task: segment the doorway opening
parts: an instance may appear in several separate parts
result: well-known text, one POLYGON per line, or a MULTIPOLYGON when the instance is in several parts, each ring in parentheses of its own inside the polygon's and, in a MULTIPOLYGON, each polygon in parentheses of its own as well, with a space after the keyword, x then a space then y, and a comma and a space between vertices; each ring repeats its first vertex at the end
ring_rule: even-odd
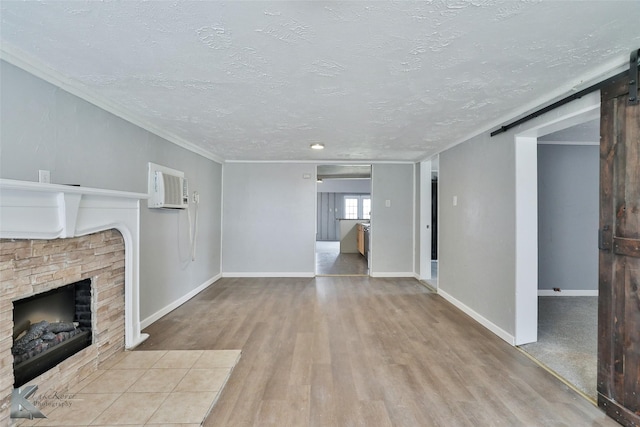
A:
POLYGON ((592 401, 596 399, 597 356, 598 254, 597 239, 599 200, 599 100, 597 96, 587 100, 591 105, 575 113, 537 128, 533 136, 516 137, 516 152, 521 151, 517 168, 527 162, 526 175, 520 169, 517 186, 517 247, 522 249, 518 257, 517 291, 518 299, 516 324, 521 328, 516 334, 516 343, 520 348, 557 375, 561 380, 592 401))
POLYGON ((437 161, 432 161, 431 178, 431 249, 430 258, 431 278, 428 282, 434 287, 437 288, 438 276, 438 197, 438 180, 439 178, 438 165, 437 161))
POLYGON ((332 164, 317 166, 317 187, 316 264, 316 276, 368 276, 370 269, 370 250, 371 186, 371 165, 345 165, 332 164))
POLYGON ((419 272, 420 279, 426 283, 436 291, 438 287, 438 191, 439 167, 439 156, 437 155, 429 160, 420 163, 420 236, 420 255, 419 272))

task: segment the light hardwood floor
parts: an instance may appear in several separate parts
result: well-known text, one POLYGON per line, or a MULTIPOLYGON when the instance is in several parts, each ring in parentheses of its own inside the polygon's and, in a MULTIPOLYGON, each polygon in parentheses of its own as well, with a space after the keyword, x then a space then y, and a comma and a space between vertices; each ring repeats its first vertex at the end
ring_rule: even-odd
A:
POLYGON ((387 279, 363 277, 319 277, 314 279, 223 279, 145 330, 152 336, 138 349, 242 349, 242 356, 204 426, 464 426, 618 426, 598 409, 506 343, 413 279, 387 279))

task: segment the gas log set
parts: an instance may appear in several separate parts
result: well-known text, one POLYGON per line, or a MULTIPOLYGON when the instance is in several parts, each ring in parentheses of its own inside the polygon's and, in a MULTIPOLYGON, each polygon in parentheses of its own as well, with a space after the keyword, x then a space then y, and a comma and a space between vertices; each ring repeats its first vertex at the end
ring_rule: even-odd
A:
POLYGON ((16 329, 17 336, 14 335, 14 343, 12 349, 15 364, 21 363, 78 334, 83 331, 79 327, 78 322, 62 322, 50 323, 44 320, 32 325, 28 322, 16 329))
POLYGON ((92 339, 92 314, 91 281, 87 279, 70 285, 14 302, 14 323, 12 348, 14 375, 14 387, 19 387, 55 366, 70 356, 89 346, 92 339))

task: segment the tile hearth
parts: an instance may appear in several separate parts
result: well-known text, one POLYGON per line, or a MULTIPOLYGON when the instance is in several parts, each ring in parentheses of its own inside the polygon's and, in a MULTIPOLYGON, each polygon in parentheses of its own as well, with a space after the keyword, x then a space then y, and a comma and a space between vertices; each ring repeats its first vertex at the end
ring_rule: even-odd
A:
POLYGON ((80 426, 133 425, 140 426, 167 425, 200 426, 210 411, 241 355, 241 350, 168 350, 164 351, 123 351, 109 358, 98 370, 63 394, 38 397, 37 393, 29 400, 37 406, 47 418, 38 420, 25 420, 15 423, 21 426, 80 426))

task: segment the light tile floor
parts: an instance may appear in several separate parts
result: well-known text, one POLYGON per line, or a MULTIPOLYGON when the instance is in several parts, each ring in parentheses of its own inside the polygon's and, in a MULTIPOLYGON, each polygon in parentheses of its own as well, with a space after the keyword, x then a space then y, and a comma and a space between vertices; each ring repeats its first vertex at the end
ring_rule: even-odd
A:
POLYGON ((169 350, 165 351, 143 351, 123 352, 111 358, 99 369, 64 395, 40 401, 30 399, 48 418, 17 423, 21 426, 113 426, 117 425, 138 426, 200 426, 210 411, 240 357, 240 350, 169 350))

